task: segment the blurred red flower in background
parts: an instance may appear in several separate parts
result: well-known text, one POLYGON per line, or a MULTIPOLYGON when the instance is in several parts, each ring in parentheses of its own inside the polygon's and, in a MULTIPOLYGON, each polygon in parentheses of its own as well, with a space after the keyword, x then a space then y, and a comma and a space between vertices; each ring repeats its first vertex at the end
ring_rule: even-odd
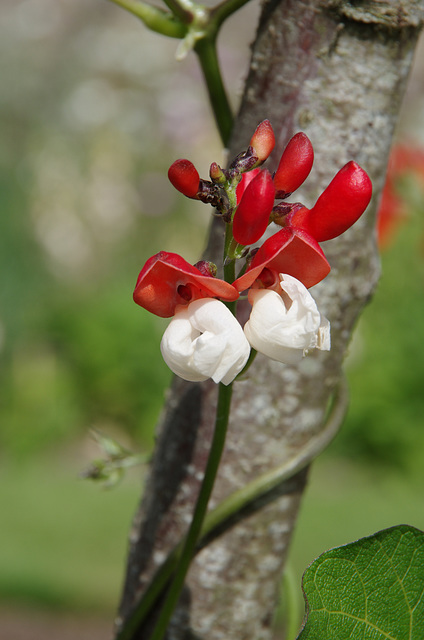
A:
POLYGON ((410 207, 408 201, 402 193, 399 184, 400 180, 411 173, 420 185, 424 195, 424 149, 417 147, 410 143, 405 142, 394 145, 390 155, 385 185, 383 190, 377 217, 377 228, 379 247, 383 250, 391 244, 400 225, 407 220, 410 207))

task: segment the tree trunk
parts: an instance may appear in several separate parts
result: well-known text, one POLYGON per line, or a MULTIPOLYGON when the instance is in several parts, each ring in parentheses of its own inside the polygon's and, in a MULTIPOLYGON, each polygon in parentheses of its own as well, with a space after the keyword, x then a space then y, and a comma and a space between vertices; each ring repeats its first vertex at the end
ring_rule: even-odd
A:
MULTIPOLYGON (((231 142, 230 158, 246 147, 258 122, 268 117, 275 129, 277 144, 272 159, 272 170, 290 136, 301 129, 311 138, 315 151, 314 169, 296 198, 309 207, 338 170, 352 158, 368 172, 374 184, 374 196, 366 214, 343 236, 322 245, 332 268, 330 275, 312 291, 320 309, 331 321, 332 351, 313 353, 295 367, 283 365, 258 355, 245 380, 235 383, 229 429, 226 447, 212 499, 212 505, 260 475, 286 462, 301 470, 258 503, 252 504, 248 514, 199 553, 189 572, 185 592, 168 631, 167 640, 199 637, 205 640, 269 640, 273 637, 272 618, 281 574, 305 483, 310 455, 306 452, 300 465, 294 463, 311 444, 324 439, 323 424, 329 402, 342 377, 342 363, 354 325, 365 304, 370 300, 380 273, 375 239, 375 213, 384 180, 390 145, 424 11, 424 2, 411 0, 364 0, 353 3, 342 0, 283 0, 264 3, 242 103, 231 142)), ((217 387, 211 382, 195 384, 176 379, 172 384, 158 431, 158 440, 148 484, 132 529, 127 575, 117 626, 129 615, 153 573, 187 529, 203 473, 213 429, 217 387)), ((223 230, 218 219, 212 226, 207 258, 220 260, 223 230)), ((149 633, 149 622, 133 638, 147 640, 149 633)), ((248 311, 239 304, 241 317, 248 311)))

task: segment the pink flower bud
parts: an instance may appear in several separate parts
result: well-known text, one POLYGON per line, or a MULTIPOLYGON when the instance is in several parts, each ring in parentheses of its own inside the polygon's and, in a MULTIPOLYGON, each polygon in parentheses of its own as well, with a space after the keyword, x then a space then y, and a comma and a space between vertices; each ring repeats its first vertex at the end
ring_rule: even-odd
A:
POLYGON ((168 171, 168 177, 173 186, 184 195, 190 198, 195 198, 199 188, 199 184, 200 180, 198 172, 192 162, 186 159, 177 159, 170 167, 168 171))
POLYGON ((365 210, 371 198, 372 192, 372 183, 366 172, 355 161, 349 161, 336 175, 318 199, 316 203, 310 210, 305 208, 295 212, 288 222, 290 226, 304 229, 319 242, 331 239, 340 235, 356 222, 365 210))
POLYGON ((277 192, 281 191, 287 194, 294 192, 305 180, 309 174, 313 165, 314 155, 312 144, 307 136, 304 133, 300 132, 293 136, 287 145, 282 155, 277 169, 274 176, 274 184, 277 192))
POLYGON ((255 176, 246 188, 243 194, 234 216, 233 225, 233 234, 236 241, 240 244, 245 245, 249 245, 259 240, 267 228, 269 221, 269 217, 273 207, 275 194, 274 184, 270 173, 265 169, 255 176))
POLYGON ((250 141, 250 145, 254 150, 258 158, 258 164, 262 164, 270 155, 275 145, 275 136, 270 122, 266 119, 258 125, 250 141))

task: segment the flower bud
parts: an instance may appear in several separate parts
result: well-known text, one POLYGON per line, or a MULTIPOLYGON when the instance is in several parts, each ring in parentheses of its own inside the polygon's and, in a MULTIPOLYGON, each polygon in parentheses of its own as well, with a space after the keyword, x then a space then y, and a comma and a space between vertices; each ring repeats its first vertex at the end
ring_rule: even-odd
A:
POLYGON ((305 180, 309 174, 313 165, 314 155, 312 144, 309 139, 302 131, 293 136, 287 145, 282 155, 277 169, 274 176, 274 183, 277 193, 277 197, 284 197, 298 189, 305 180), (285 192, 280 196, 277 192, 285 192))
POLYGON ((230 311, 222 302, 212 299, 202 299, 192 302, 186 307, 178 308, 175 316, 166 329, 161 342, 161 352, 166 363, 175 374, 188 381, 201 381, 211 378, 217 383, 221 382, 226 385, 230 384, 247 362, 250 352, 250 346, 238 321, 230 311))
POLYGON ((195 198, 199 188, 199 184, 200 180, 198 172, 192 162, 186 159, 177 159, 170 167, 168 171, 168 177, 173 186, 184 195, 190 198, 195 198))
POLYGON ((258 125, 250 141, 250 145, 254 150, 258 158, 257 165, 262 164, 270 155, 275 145, 275 137, 271 123, 266 119, 258 125))
POLYGON ((305 208, 295 212, 289 222, 292 227, 302 228, 319 242, 331 239, 340 235, 356 222, 365 210, 371 198, 372 192, 372 183, 366 172, 355 161, 349 161, 336 175, 318 199, 316 203, 310 210, 305 208))
POLYGON ((200 273, 204 276, 216 277, 217 273, 217 266, 213 262, 204 260, 201 260, 194 264, 195 268, 199 270, 200 273))
POLYGON ((275 194, 274 186, 271 175, 267 170, 263 170, 249 183, 244 192, 235 213, 233 223, 233 234, 235 239, 239 244, 246 245, 252 244, 261 238, 267 227, 269 222, 269 217, 273 207, 275 194))
POLYGON ((224 172, 222 168, 215 162, 213 162, 210 166, 210 170, 209 172, 211 180, 216 184, 222 184, 226 181, 226 177, 224 172))

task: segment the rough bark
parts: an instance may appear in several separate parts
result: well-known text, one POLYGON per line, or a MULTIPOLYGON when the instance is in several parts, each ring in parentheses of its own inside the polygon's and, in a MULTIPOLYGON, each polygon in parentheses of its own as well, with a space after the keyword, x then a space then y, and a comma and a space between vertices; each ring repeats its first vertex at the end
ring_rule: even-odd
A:
MULTIPOLYGON (((323 245, 333 272, 312 292, 332 326, 332 350, 328 353, 316 353, 303 360, 298 367, 287 367, 258 355, 245 380, 235 385, 227 444, 212 500, 212 505, 250 480, 298 454, 321 431, 328 402, 341 377, 342 363, 355 322, 374 289, 380 272, 375 240, 375 212, 384 178, 391 141, 424 11, 424 2, 379 0, 352 3, 341 0, 284 0, 264 3, 242 104, 231 144, 230 157, 245 147, 259 120, 270 118, 277 136, 274 164, 292 133, 302 129, 312 140, 316 155, 314 168, 304 190, 295 199, 311 205, 339 168, 353 158, 372 176, 374 196, 367 214, 342 236, 323 245)), ((273 633, 271 622, 280 578, 306 478, 303 470, 279 488, 265 506, 253 508, 251 513, 198 554, 189 574, 183 601, 168 632, 168 640, 193 637, 211 640, 271 640, 273 633)), ((119 617, 127 617, 156 568, 187 529, 208 452, 213 425, 216 390, 214 383, 194 384, 174 380, 158 431, 158 442, 148 485, 133 525, 127 577, 119 617)), ((213 226, 207 253, 209 259, 221 255, 222 229, 218 223, 213 226)), ((146 640, 149 628, 143 627, 135 637, 146 640)))

